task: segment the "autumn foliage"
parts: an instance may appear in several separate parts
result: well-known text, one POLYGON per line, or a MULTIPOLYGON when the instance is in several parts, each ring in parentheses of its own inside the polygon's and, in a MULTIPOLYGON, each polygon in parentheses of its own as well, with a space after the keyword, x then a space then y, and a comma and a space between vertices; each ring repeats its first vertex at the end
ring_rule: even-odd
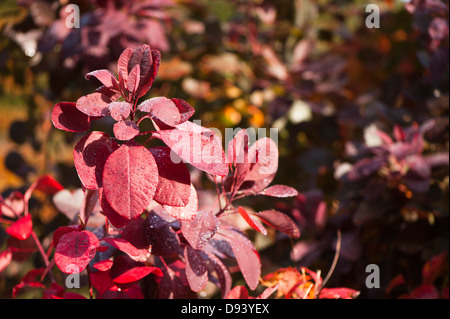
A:
POLYGON ((370 28, 364 23, 368 13, 361 1, 254 0, 94 0, 56 1, 5 0, 0 5, 0 270, 0 298, 86 299, 178 299, 210 298, 235 299, 353 299, 357 298, 448 299, 449 279, 448 246, 449 141, 448 98, 448 0, 376 1, 380 11, 380 28, 370 28), (367 286, 367 265, 379 267, 378 289, 367 286), (80 8, 80 28, 66 24, 72 18, 69 3, 80 8))

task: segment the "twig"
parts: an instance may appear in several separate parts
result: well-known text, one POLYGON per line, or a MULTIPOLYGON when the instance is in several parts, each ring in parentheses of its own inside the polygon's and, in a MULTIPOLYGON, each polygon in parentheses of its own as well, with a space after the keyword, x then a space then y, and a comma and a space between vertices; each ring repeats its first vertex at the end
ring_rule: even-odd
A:
POLYGON ((341 232, 339 229, 337 232, 337 238, 336 249, 333 261, 330 269, 327 275, 323 281, 317 293, 316 297, 318 297, 319 296, 321 291, 324 287, 330 278, 335 269, 337 262, 339 258, 341 246, 342 239, 341 232))

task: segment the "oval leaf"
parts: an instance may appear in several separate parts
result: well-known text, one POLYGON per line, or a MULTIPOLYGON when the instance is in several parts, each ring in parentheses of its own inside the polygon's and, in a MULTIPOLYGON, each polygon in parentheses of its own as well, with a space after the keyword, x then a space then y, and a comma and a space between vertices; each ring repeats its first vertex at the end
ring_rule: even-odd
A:
POLYGON ((78 231, 70 232, 62 236, 59 240, 58 246, 56 248, 54 257, 56 264, 61 271, 68 274, 74 274, 79 273, 84 270, 96 253, 96 249, 99 245, 99 242, 97 238, 92 232, 84 230, 80 232, 78 231))
POLYGON ((111 103, 111 99, 107 96, 99 92, 96 92, 82 97, 77 100, 76 104, 76 108, 81 112, 87 115, 95 117, 103 117, 109 114, 108 104, 111 103))
POLYGON ((78 110, 75 103, 69 102, 62 102, 55 105, 52 112, 52 122, 55 127, 61 130, 72 132, 85 132, 89 130, 90 126, 90 117, 83 113, 78 110))
POLYGON ((191 184, 189 171, 186 166, 176 154, 166 147, 155 147, 149 150, 153 155, 158 166, 159 178, 158 185, 154 196, 154 200, 163 205, 182 207, 188 205, 190 196, 191 184))
POLYGON ((139 110, 146 113, 149 113, 149 116, 155 120, 159 126, 160 122, 170 127, 174 127, 180 123, 181 116, 179 110, 173 101, 165 97, 156 97, 147 100, 141 103, 138 107, 139 110))
POLYGON ((280 198, 285 198, 298 196, 298 193, 294 188, 283 185, 274 185, 260 192, 259 194, 267 196, 275 197, 280 198))
POLYGON ((106 161, 110 154, 118 148, 118 144, 107 134, 100 132, 93 132, 80 140, 76 145, 73 152, 75 168, 81 181, 86 189, 99 189, 102 185, 103 169, 106 161))
POLYGON ((114 134, 117 139, 123 141, 127 141, 132 139, 138 135, 140 131, 138 126, 135 122, 131 121, 121 121, 116 123, 115 122, 113 129, 114 134))
POLYGON ((259 280, 261 273, 261 263, 259 255, 252 243, 248 238, 234 231, 232 235, 231 232, 226 234, 230 234, 230 244, 237 261, 238 265, 245 280, 247 284, 251 290, 255 290, 258 286, 259 280))
POLYGON ((269 210, 263 211, 254 215, 260 218, 263 222, 269 226, 282 232, 294 238, 300 238, 300 231, 298 227, 292 219, 285 214, 274 210, 269 210))
POLYGON ((108 105, 108 106, 111 117, 115 120, 118 121, 124 120, 128 118, 130 114, 132 109, 132 105, 130 103, 126 102, 113 102, 108 105))
POLYGON ((205 287, 208 282, 208 273, 205 260, 203 257, 201 252, 191 248, 190 246, 186 246, 184 252, 184 256, 186 264, 186 275, 189 285, 194 292, 199 292, 205 287))
POLYGON ((171 216, 180 220, 186 220, 184 221, 192 220, 196 215, 198 211, 198 198, 197 193, 193 185, 191 183, 190 190, 189 203, 184 207, 177 207, 173 206, 163 205, 164 210, 171 216))
POLYGON ((213 214, 208 212, 200 211, 193 220, 189 221, 181 221, 181 230, 183 235, 191 246, 195 249, 202 249, 215 234, 220 224, 220 220, 213 214))
POLYGON ((180 157, 184 160, 197 168, 213 175, 226 176, 229 170, 221 143, 220 138, 214 134, 214 132, 191 122, 185 122, 176 126, 176 129, 159 131, 162 140, 180 157))
POLYGON ((121 146, 109 156, 104 166, 103 179, 103 194, 110 205, 121 217, 128 219, 133 219, 141 215, 151 202, 155 193, 158 182, 158 170, 157 165, 153 156, 145 147, 135 143, 126 143, 121 146))

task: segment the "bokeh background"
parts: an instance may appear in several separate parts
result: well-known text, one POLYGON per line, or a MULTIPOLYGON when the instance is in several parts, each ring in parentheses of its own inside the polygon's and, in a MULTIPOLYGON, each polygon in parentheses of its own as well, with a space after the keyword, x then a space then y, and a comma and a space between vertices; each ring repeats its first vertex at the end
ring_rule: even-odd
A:
MULTIPOLYGON (((359 298, 448 298, 448 195, 449 187, 448 152, 449 148, 448 43, 448 1, 436 0, 399 1, 331 0, 154 0, 141 1, 100 0, 1 0, 0 5, 0 191, 4 199, 15 190, 23 191, 41 175, 50 173, 67 189, 81 188, 74 166, 72 151, 79 136, 53 129, 50 114, 55 103, 75 100, 95 90, 97 84, 85 80, 84 75, 93 70, 107 68, 115 71, 117 59, 124 48, 146 43, 162 52, 162 64, 154 87, 147 95, 186 99, 196 110, 194 117, 207 127, 279 128, 280 166, 274 183, 289 185, 301 192, 297 198, 279 201, 256 198, 245 201, 248 207, 280 210, 290 215, 298 224, 302 232, 301 238, 294 241, 276 234, 264 239, 252 234, 261 255, 264 275, 285 267, 304 266, 327 274, 335 253, 337 229, 342 232, 340 256, 328 285, 332 287, 348 287, 362 291, 359 298), (366 289, 366 265, 374 263, 381 269, 381 289, 366 289), (80 28, 66 28, 67 4, 77 4, 80 9, 80 28), (366 28, 367 4, 377 4, 380 9, 380 28, 366 28)), ((67 218, 56 210, 50 198, 36 194, 31 206, 38 234, 44 239, 59 226, 67 224, 67 218)), ((17 253, 14 264, 0 274, 0 298, 10 298, 12 288, 27 270, 41 265, 38 256, 23 262, 17 253)), ((8 236, 0 226, 0 252, 7 244, 8 236)), ((107 119, 95 125, 108 127, 107 119)))

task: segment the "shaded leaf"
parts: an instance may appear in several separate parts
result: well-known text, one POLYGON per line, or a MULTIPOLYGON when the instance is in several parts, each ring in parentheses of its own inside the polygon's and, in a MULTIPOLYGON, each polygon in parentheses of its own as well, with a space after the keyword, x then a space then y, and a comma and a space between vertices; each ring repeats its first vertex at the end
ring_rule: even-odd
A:
POLYGON ((213 237, 217 230, 220 224, 220 220, 213 214, 208 212, 201 211, 190 221, 181 221, 181 230, 183 235, 191 246, 195 249, 202 249, 209 241, 213 237))
POLYGON ((97 189, 103 186, 103 171, 106 160, 119 146, 110 136, 104 133, 95 131, 81 139, 76 145, 73 152, 75 168, 81 181, 86 189, 97 189))
POLYGON ((188 281, 191 288, 194 292, 200 292, 206 285, 208 281, 208 274, 205 260, 203 257, 201 252, 190 247, 191 246, 186 246, 184 252, 184 256, 186 264, 186 276, 188 281))
POLYGON ((62 102, 55 105, 52 112, 52 122, 54 126, 58 129, 70 132, 85 132, 89 130, 90 126, 90 116, 81 112, 76 108, 76 104, 71 102, 62 102))
POLYGON ((190 174, 185 164, 180 161, 179 157, 168 148, 166 147, 155 147, 150 149, 150 151, 153 155, 157 164, 159 177, 158 184, 154 197, 154 200, 163 205, 175 206, 178 207, 183 207, 189 204, 191 188, 190 174))
POLYGON ((282 232, 294 238, 300 238, 300 231, 298 227, 292 219, 285 214, 274 210, 266 210, 255 214, 255 216, 259 217, 263 222, 269 226, 282 232))

